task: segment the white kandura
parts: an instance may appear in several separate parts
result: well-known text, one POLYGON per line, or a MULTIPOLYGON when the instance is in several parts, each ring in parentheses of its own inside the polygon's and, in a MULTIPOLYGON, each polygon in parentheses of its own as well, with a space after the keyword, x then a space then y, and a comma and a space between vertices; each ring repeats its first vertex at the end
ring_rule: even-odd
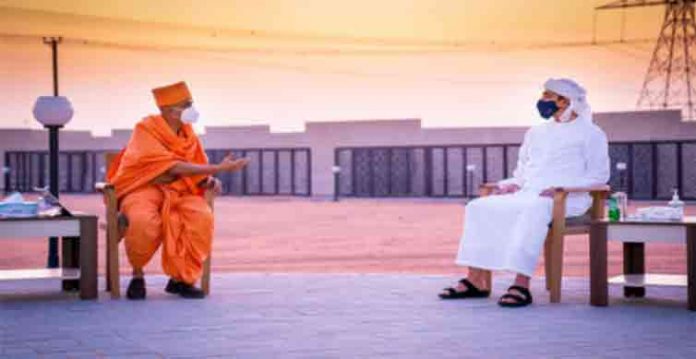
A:
MULTIPOLYGON (((529 276, 533 275, 552 217, 553 199, 539 195, 542 191, 551 187, 580 187, 604 184, 608 181, 610 173, 607 138, 604 132, 593 123, 590 112, 580 111, 579 117, 572 122, 562 123, 552 121, 530 128, 525 135, 519 154, 517 166, 512 178, 501 181, 498 185, 515 184, 522 188, 518 193, 484 197, 472 201, 467 205, 464 220, 464 228, 456 261, 460 265, 492 270, 504 270, 529 276)), ((567 201, 566 217, 582 216, 592 204, 589 194, 571 194, 567 201)))

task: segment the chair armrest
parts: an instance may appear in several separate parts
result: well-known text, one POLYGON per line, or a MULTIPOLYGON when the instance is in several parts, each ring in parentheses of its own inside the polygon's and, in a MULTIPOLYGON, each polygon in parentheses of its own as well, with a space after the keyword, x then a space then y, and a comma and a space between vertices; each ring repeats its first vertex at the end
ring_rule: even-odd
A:
MULTIPOLYGON (((593 198, 593 204, 591 210, 591 215, 593 219, 601 218, 604 214, 604 200, 611 190, 610 186, 606 185, 597 185, 599 186, 579 187, 556 187, 553 194, 553 221, 556 226, 562 225, 565 228, 565 208, 568 195, 574 193, 590 193, 593 198)), ((479 188, 480 196, 486 196, 492 194, 494 190, 498 188, 498 183, 484 183, 479 188)))
POLYGON ((112 184, 105 182, 99 182, 95 184, 95 189, 103 194, 104 200, 107 210, 107 219, 111 216, 114 220, 118 212, 118 200, 116 195, 115 188, 112 184))
POLYGON ((206 189, 204 192, 204 197, 206 202, 210 207, 211 209, 214 208, 214 203, 216 195, 214 190, 212 189, 206 189))
POLYGON ((565 226, 566 218, 566 202, 569 192, 562 188, 555 188, 552 198, 553 199, 552 214, 551 231, 557 235, 561 234, 565 232, 566 224, 565 226))
POLYGON ((606 185, 597 185, 599 186, 579 187, 560 187, 556 188, 556 191, 560 191, 568 193, 589 193, 600 192, 609 193, 611 190, 610 186, 606 185))
POLYGON ((95 184, 95 189, 100 192, 103 192, 107 190, 113 190, 114 188, 114 187, 111 183, 105 182, 98 182, 96 183, 95 184))
POLYGON ((103 194, 105 207, 106 207, 106 224, 107 242, 109 243, 113 242, 118 243, 121 239, 125 230, 128 225, 127 218, 118 212, 118 201, 113 184, 106 182, 99 182, 95 184, 95 189, 103 194))
POLYGON ((592 219, 601 219, 604 215, 605 206, 604 201, 612 189, 607 185, 597 185, 599 186, 579 187, 561 187, 555 188, 553 199, 554 199, 554 222, 559 221, 560 223, 560 219, 565 217, 565 205, 568 194, 577 193, 590 193, 592 196, 593 202, 589 212, 592 219))

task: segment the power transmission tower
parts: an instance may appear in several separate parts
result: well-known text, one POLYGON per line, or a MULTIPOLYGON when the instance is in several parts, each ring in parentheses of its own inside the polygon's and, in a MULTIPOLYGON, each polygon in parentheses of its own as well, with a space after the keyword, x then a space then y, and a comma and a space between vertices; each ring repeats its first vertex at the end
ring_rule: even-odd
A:
POLYGON ((683 118, 687 120, 696 120, 696 110, 693 105, 696 100, 696 92, 694 87, 696 83, 696 35, 695 0, 619 0, 596 8, 596 10, 622 9, 638 7, 665 5, 664 19, 659 34, 637 103, 637 108, 650 109, 681 108, 683 118))

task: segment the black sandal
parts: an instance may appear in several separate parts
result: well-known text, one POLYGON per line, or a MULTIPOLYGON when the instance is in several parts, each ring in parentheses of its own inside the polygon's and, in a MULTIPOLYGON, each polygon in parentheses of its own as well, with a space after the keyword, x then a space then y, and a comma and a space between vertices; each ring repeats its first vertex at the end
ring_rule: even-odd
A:
POLYGON ((146 297, 146 287, 145 283, 144 278, 132 278, 129 284, 126 295, 128 299, 133 300, 144 300, 146 297))
POLYGON ((526 288, 521 286, 513 285, 508 288, 508 292, 512 290, 515 290, 523 295, 521 295, 510 293, 505 294, 499 298, 498 304, 502 307, 506 307, 515 308, 527 306, 533 303, 533 299, 530 291, 526 288), (504 302, 505 299, 511 299, 515 302, 504 302))
POLYGON ((467 290, 463 291, 457 291, 454 287, 443 288, 448 293, 440 293, 439 296, 442 299, 455 299, 478 298, 488 298, 490 295, 490 290, 482 290, 478 288, 472 283, 468 279, 464 278, 458 282, 466 286, 467 290))

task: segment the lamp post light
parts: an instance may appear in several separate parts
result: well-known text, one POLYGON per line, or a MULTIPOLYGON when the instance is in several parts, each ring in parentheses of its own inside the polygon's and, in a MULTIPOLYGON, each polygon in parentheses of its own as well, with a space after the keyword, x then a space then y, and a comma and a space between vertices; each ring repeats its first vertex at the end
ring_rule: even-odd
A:
POLYGON ((332 171, 334 178, 334 194, 333 201, 338 203, 339 199, 339 192, 340 186, 339 182, 340 178, 341 168, 340 166, 335 165, 333 166, 332 167, 332 171))
POLYGON ((626 177, 627 164, 624 162, 620 162, 616 163, 616 168, 618 173, 620 190, 624 192, 628 192, 627 185, 627 175, 626 177))
MULTIPOLYGON (((33 109, 33 114, 36 120, 46 128, 49 132, 49 189, 52 195, 59 198, 59 130, 71 120, 73 115, 73 109, 69 100, 65 97, 59 96, 58 87, 58 44, 63 40, 59 37, 43 38, 44 43, 51 46, 52 52, 53 86, 53 96, 42 96, 37 99, 33 109)), ((48 261, 48 268, 58 268, 58 238, 52 236, 49 240, 48 261)))
POLYGON ((10 167, 4 166, 2 168, 2 176, 4 177, 3 188, 0 188, 0 192, 6 192, 7 188, 8 188, 9 176, 11 171, 10 167))
POLYGON ((627 215, 628 205, 628 198, 627 191, 628 193, 627 182, 627 174, 626 176, 627 164, 624 162, 617 162, 616 167, 619 178, 619 188, 617 192, 615 192, 614 196, 617 200, 620 208, 620 218, 625 219, 627 215))
MULTIPOLYGON (((69 122, 73 115, 73 109, 68 99, 61 96, 41 96, 36 101, 33 112, 36 120, 49 130, 49 189, 52 195, 59 198, 59 129, 69 122)), ((51 237, 49 241, 48 268, 58 268, 58 243, 56 237, 51 237)))
POLYGON ((475 197, 472 190, 473 186, 473 181, 476 169, 476 165, 468 165, 466 166, 467 178, 467 193, 469 197, 475 197))

